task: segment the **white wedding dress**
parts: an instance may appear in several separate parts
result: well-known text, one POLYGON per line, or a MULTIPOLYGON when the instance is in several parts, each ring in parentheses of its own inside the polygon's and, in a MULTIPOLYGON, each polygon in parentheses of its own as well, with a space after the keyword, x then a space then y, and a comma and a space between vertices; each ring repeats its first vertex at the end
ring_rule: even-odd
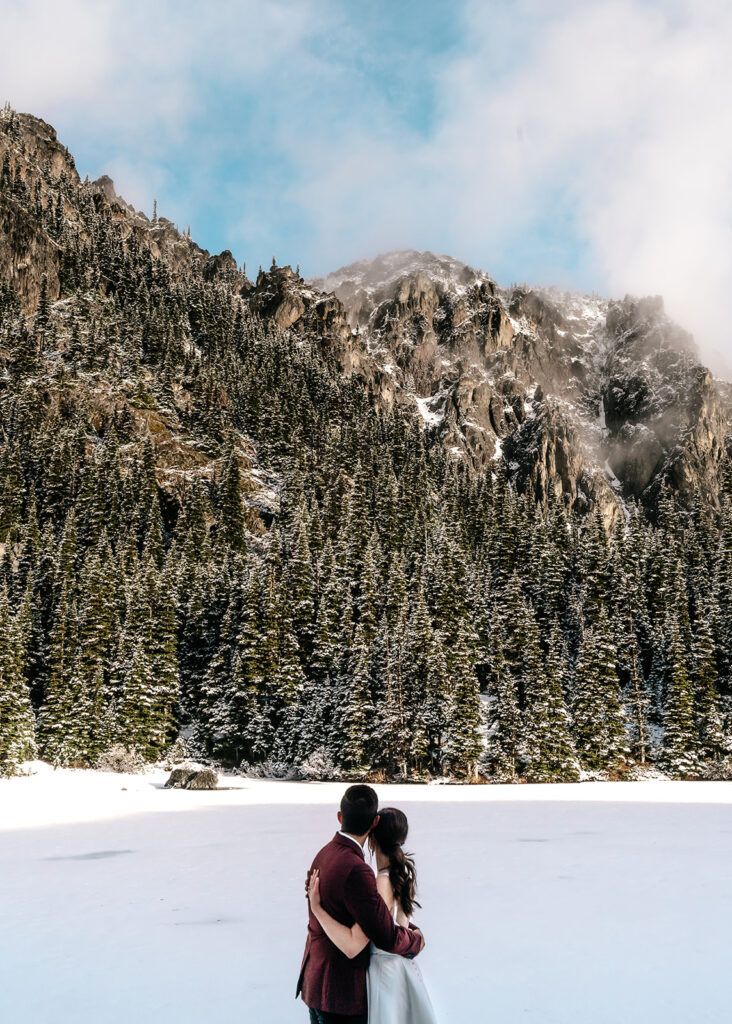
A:
MULTIPOLYGON (((436 1019, 426 987, 416 961, 378 949, 371 942, 370 961, 367 976, 368 1008, 368 1024, 436 1024, 436 1019)), ((397 905, 393 912, 396 919, 397 905)))

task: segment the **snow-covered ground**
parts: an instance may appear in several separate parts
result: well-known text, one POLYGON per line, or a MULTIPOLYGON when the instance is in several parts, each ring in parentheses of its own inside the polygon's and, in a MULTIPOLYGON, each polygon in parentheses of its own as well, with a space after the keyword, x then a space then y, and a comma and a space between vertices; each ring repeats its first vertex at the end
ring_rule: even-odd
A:
MULTIPOLYGON (((42 769, 35 776, 0 782, 0 1020, 9 1024, 193 1024, 234 1021, 273 1024, 307 1020, 293 994, 304 940, 303 877, 312 855, 332 834, 342 785, 222 779, 231 788, 210 794, 163 790, 164 772, 130 776, 42 769)), ((499 787, 377 786, 382 802, 404 807, 412 825, 409 846, 417 858, 424 909, 418 914, 429 943, 420 960, 442 1024, 691 1024, 725 1024, 732 1019, 729 968, 732 937, 732 786, 724 783, 656 783, 499 787)))

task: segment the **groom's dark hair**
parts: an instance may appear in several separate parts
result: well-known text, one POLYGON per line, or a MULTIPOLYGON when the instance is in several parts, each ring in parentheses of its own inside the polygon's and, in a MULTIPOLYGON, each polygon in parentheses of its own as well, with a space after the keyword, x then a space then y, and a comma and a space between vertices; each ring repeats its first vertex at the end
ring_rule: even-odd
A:
POLYGON ((378 812, 378 798, 376 793, 370 786, 363 784, 357 784, 348 788, 342 798, 340 808, 342 819, 342 830, 352 835, 361 836, 368 832, 371 827, 378 812))

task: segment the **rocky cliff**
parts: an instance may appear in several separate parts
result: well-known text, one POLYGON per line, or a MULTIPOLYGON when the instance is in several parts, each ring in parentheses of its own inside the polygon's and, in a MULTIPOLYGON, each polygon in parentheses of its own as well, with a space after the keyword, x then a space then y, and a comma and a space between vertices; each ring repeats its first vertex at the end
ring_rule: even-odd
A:
MULTIPOLYGON (((625 500, 637 498, 652 508, 664 483, 690 504, 696 496, 716 507, 719 496, 719 468, 725 452, 729 415, 727 389, 700 364, 692 339, 665 316, 661 299, 611 301, 550 290, 500 287, 490 276, 449 257, 411 251, 390 253, 347 266, 323 278, 307 281, 289 267, 273 267, 250 282, 229 252, 212 256, 164 218, 150 219, 119 197, 109 176, 82 183, 72 157, 49 125, 31 116, 5 111, 0 126, 0 282, 11 288, 28 317, 36 312, 43 287, 50 302, 91 287, 110 298, 114 288, 103 274, 97 282, 88 278, 99 240, 89 227, 94 217, 111 226, 117 244, 147 252, 151 261, 164 254, 171 285, 197 277, 229 286, 244 308, 282 332, 314 338, 340 373, 362 378, 376 407, 404 406, 444 443, 452 459, 466 459, 482 472, 493 472, 501 459, 518 488, 530 488, 540 500, 559 494, 570 509, 600 508, 608 528, 619 518, 625 500)), ((160 416, 161 432, 180 439, 180 424, 160 416)), ((63 347, 63 309, 59 306, 57 332, 63 347)))
POLYGON ((506 461, 510 477, 543 499, 551 492, 562 495, 569 507, 599 507, 608 526, 616 520, 625 499, 638 499, 652 507, 664 483, 689 504, 695 495, 716 507, 719 497, 719 468, 723 459, 730 415, 726 387, 701 365, 692 338, 666 317, 661 298, 610 300, 550 290, 499 287, 490 277, 451 258, 426 252, 387 253, 372 261, 361 261, 310 283, 316 289, 332 292, 344 305, 350 326, 364 339, 375 363, 394 378, 399 395, 411 397, 427 428, 439 432, 455 458, 467 458, 486 471, 498 458, 506 461))

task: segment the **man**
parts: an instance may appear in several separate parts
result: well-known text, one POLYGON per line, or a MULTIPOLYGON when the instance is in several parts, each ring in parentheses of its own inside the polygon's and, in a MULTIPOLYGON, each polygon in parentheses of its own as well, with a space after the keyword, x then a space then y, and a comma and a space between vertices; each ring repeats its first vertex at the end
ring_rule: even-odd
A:
MULTIPOLYGON (((424 946, 423 934, 414 926, 397 927, 377 889, 374 873, 365 862, 363 848, 369 834, 378 822, 378 799, 374 789, 365 785, 354 785, 349 788, 342 798, 338 815, 340 829, 333 838, 315 857, 307 878, 317 868, 320 873, 320 897, 324 909, 338 921, 350 927, 358 923, 366 935, 378 948, 405 956, 416 956, 424 946)), ((367 997, 366 978, 369 961, 369 946, 350 960, 328 938, 310 910, 306 946, 297 988, 309 1010, 311 1024, 367 1024, 367 997)))

